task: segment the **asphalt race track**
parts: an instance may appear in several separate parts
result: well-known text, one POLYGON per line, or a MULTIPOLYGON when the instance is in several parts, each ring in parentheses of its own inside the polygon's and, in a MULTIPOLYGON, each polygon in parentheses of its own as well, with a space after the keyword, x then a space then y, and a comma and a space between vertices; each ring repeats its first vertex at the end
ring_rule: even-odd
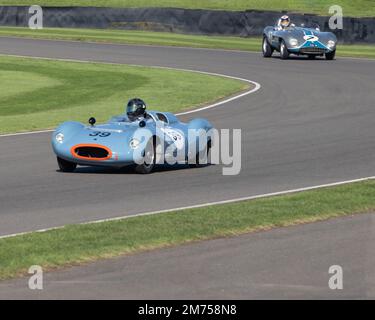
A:
MULTIPOLYGON (((145 65, 164 66, 214 72, 253 80, 263 85, 260 90, 239 100, 212 109, 181 117, 187 119, 199 116, 207 117, 218 128, 242 128, 242 172, 236 176, 223 176, 221 165, 195 169, 165 170, 146 176, 104 169, 81 168, 74 174, 58 173, 55 158, 50 146, 50 133, 5 137, 0 137, 0 149, 7 152, 0 152, 0 220, 0 235, 32 230, 86 221, 191 205, 303 187, 375 175, 375 132, 374 128, 375 110, 375 61, 347 59, 311 61, 302 58, 282 61, 278 58, 264 59, 257 53, 219 51, 196 49, 113 45, 72 42, 0 38, 0 53, 33 56, 76 59, 145 65)), ((130 97, 124 96, 124 102, 130 97)))
POLYGON ((375 214, 364 214, 305 225, 278 229, 266 232, 254 233, 232 238, 219 239, 133 255, 121 258, 100 261, 86 266, 75 267, 45 274, 43 290, 32 291, 28 287, 28 278, 0 282, 0 299, 186 299, 363 299, 375 297, 375 250, 373 244, 375 240, 375 214), (327 284, 331 275, 328 272, 330 266, 339 264, 343 269, 343 290, 331 290, 327 284))
MULTIPOLYGON (((261 90, 240 99, 216 108, 180 117, 187 120, 197 116, 207 117, 217 128, 242 128, 242 172, 236 176, 222 176, 220 165, 196 169, 161 170, 151 175, 143 176, 131 172, 96 168, 79 168, 75 174, 58 173, 55 158, 50 146, 50 133, 0 137, 0 157, 0 235, 22 232, 74 223, 192 205, 360 178, 375 175, 375 121, 375 61, 343 58, 332 61, 297 58, 283 61, 278 58, 264 59, 260 53, 234 52, 218 50, 95 44, 88 43, 0 38, 0 53, 19 55, 171 67, 219 73, 253 80, 261 84, 261 90)), ((351 233, 346 236, 354 241, 345 252, 362 250, 365 243, 373 243, 368 237, 356 242, 356 235, 361 238, 364 228, 373 235, 373 219, 365 215, 354 219, 343 219, 341 230, 349 229, 351 233)), ((320 228, 327 228, 323 222, 315 225, 298 227, 300 240, 303 235, 313 240, 320 228)), ((293 228, 265 233, 265 237, 275 238, 280 233, 293 235, 293 228)), ((236 243, 263 236, 249 235, 227 243, 233 249, 236 243)), ((279 253, 284 260, 288 255, 287 247, 279 250, 274 248, 269 252, 279 253)), ((308 259, 318 259, 320 252, 315 244, 308 259)), ((332 253, 341 242, 335 241, 326 249, 332 253)), ((308 247, 307 239, 298 251, 302 256, 308 247)), ((189 292, 185 292, 175 297, 189 297, 189 292)), ((152 298, 163 296, 163 292, 156 293, 152 298)), ((323 260, 331 265, 340 262, 323 260)), ((328 222, 327 226, 335 227, 335 222, 328 222)), ((262 252, 261 242, 256 252, 262 252)), ((212 242, 195 247, 210 246, 212 242)), ((328 242, 330 237, 321 235, 328 242)), ((238 255, 242 251, 239 243, 238 255)), ((187 251, 194 246, 181 249, 187 251)), ((329 265, 324 268, 326 274, 329 265)), ((162 251, 160 255, 169 254, 162 251)))

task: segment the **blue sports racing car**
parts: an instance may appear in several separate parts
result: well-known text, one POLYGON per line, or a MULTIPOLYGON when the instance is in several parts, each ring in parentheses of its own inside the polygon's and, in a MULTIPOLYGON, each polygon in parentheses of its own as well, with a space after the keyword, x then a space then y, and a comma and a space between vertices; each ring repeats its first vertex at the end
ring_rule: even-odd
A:
POLYGON ((214 141, 208 134, 213 127, 207 119, 194 119, 187 123, 180 122, 174 114, 168 112, 146 111, 146 105, 143 100, 136 98, 129 101, 126 111, 123 115, 113 117, 107 124, 97 125, 95 118, 90 118, 88 125, 72 121, 61 124, 54 132, 52 136, 52 146, 57 158, 58 166, 62 172, 73 172, 78 165, 89 166, 99 166, 122 167, 135 164, 135 171, 144 175, 152 172, 156 164, 166 164, 187 163, 192 166, 199 166, 207 164, 207 156, 214 141))
POLYGON ((267 58, 272 56, 273 52, 276 51, 280 52, 281 59, 289 59, 290 54, 301 55, 307 55, 308 58, 313 59, 318 56, 324 56, 328 60, 332 60, 335 58, 337 39, 335 35, 331 32, 321 32, 319 26, 311 27, 308 28, 302 25, 303 26, 298 27, 291 23, 289 16, 282 16, 278 21, 275 26, 269 26, 264 29, 262 47, 263 56, 267 58))

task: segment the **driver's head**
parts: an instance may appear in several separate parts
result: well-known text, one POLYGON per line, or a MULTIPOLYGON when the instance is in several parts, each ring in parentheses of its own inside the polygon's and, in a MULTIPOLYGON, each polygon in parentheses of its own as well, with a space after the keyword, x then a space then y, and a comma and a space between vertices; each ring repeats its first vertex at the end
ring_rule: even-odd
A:
POLYGON ((279 23, 282 28, 286 28, 290 26, 291 22, 289 16, 285 15, 280 18, 279 23))
POLYGON ((126 110, 127 115, 130 121, 134 121, 135 120, 139 117, 145 116, 146 112, 146 105, 144 101, 138 98, 134 98, 134 99, 129 100, 126 110))

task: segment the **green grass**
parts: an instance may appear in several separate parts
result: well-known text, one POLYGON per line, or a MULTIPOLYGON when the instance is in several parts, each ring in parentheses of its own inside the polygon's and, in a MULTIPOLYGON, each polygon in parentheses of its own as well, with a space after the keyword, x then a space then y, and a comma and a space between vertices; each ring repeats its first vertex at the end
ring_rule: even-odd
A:
POLYGON ((375 45, 340 45, 342 46, 338 46, 338 56, 347 57, 356 57, 369 58, 374 59, 375 57, 375 45))
MULTIPOLYGON (((0 36, 10 36, 32 38, 49 39, 72 40, 97 42, 129 44, 150 45, 175 46, 188 47, 218 49, 237 50, 261 52, 261 38, 257 37, 251 38, 244 38, 238 37, 189 35, 161 32, 135 31, 113 30, 83 29, 73 29, 47 28, 40 30, 31 30, 27 28, 4 27, 0 27, 0 36)), ((337 56, 348 57, 354 57, 375 58, 375 45, 338 45, 337 56)))
POLYGON ((106 258, 190 242, 221 237, 231 236, 249 232, 316 221, 358 213, 369 212, 375 210, 375 180, 370 180, 365 182, 344 185, 287 195, 221 205, 179 211, 148 216, 135 217, 116 221, 82 225, 73 225, 62 228, 41 233, 33 233, 10 238, 0 239, 0 279, 8 278, 23 275, 31 265, 40 265, 46 270, 85 263, 99 259, 106 258))
POLYGON ((248 84, 235 80, 189 72, 156 68, 90 63, 71 62, 0 56, 0 133, 4 133, 42 129, 55 127, 58 123, 68 120, 86 121, 91 116, 96 116, 99 122, 107 121, 110 116, 123 113, 125 104, 130 97, 141 97, 148 103, 149 109, 156 109, 166 111, 176 112, 217 100, 224 97, 248 88, 248 84))
MULTIPOLYGON (((342 6, 344 10, 344 14, 348 16, 375 16, 375 7, 372 0, 337 0, 333 1, 321 0, 206 0, 202 1, 194 0, 72 0, 40 0, 36 3, 42 6, 89 6, 122 7, 171 7, 201 9, 209 9, 232 10, 232 11, 253 9, 262 10, 270 10, 279 11, 286 10, 290 12, 312 13, 328 15, 328 8, 333 4, 342 6)), ((36 4, 34 0, 0 0, 0 5, 32 5, 36 4)))

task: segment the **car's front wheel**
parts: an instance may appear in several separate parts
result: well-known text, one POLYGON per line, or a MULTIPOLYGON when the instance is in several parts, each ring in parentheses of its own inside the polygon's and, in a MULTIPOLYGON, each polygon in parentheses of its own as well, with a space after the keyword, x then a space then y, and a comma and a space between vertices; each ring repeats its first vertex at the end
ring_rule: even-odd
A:
POLYGON ((280 47, 280 55, 281 59, 285 60, 289 58, 289 52, 287 48, 286 44, 284 40, 281 40, 280 47))
POLYGON ((336 57, 335 56, 336 51, 330 51, 332 52, 327 52, 325 55, 326 59, 328 60, 332 60, 336 57))
POLYGON ((266 37, 264 37, 263 40, 262 48, 263 56, 267 58, 272 56, 273 50, 266 37))
POLYGON ((77 164, 75 163, 70 162, 66 160, 62 159, 58 157, 57 156, 57 160, 59 168, 62 172, 72 172, 76 170, 77 164))
POLYGON ((156 152, 155 139, 150 139, 146 146, 145 150, 144 151, 143 163, 138 165, 136 165, 135 171, 140 174, 148 174, 152 172, 155 166, 156 162, 156 152))
POLYGON ((191 163, 189 163, 189 167, 194 168, 198 168, 203 166, 210 165, 210 153, 212 145, 211 140, 209 140, 206 145, 204 149, 200 152, 197 152, 196 156, 195 157, 195 162, 191 163))

